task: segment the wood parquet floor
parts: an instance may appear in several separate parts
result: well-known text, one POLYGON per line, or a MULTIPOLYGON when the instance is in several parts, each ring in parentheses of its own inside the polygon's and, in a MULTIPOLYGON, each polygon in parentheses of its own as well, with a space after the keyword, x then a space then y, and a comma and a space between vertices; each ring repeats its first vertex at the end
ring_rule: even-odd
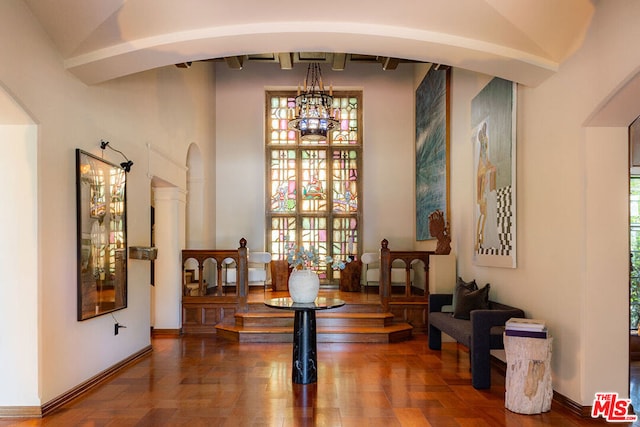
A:
POLYGON ((429 351, 426 336, 421 334, 405 342, 389 344, 364 344, 318 343, 318 383, 310 385, 296 385, 291 382, 292 344, 261 344, 229 342, 215 336, 192 335, 174 338, 153 338, 151 355, 128 367, 94 389, 42 419, 0 419, 0 426, 299 426, 524 426, 558 426, 605 425, 605 421, 581 418, 554 403, 550 412, 538 415, 519 415, 504 409, 504 377, 497 371, 492 372, 493 385, 490 390, 479 391, 471 387, 468 352, 454 343, 444 343, 442 351, 429 351))

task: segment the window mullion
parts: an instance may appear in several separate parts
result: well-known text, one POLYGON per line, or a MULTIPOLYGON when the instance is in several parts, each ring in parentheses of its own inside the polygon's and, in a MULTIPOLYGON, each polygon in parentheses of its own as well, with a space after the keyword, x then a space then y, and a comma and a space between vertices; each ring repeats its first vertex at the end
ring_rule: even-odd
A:
POLYGON ((296 222, 297 226, 296 233, 296 243, 297 247, 302 247, 302 236, 303 216, 303 212, 301 208, 302 204, 303 184, 302 175, 303 177, 302 164, 302 155, 303 147, 300 146, 299 139, 299 135, 297 139, 296 156, 296 204, 297 208, 295 213, 296 215, 296 222))

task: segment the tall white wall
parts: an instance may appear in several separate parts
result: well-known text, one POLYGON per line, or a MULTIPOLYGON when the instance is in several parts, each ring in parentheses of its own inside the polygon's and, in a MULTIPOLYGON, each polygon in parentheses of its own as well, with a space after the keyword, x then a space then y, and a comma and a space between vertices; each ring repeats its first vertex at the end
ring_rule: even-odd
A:
MULTIPOLYGON (((98 141, 107 139, 136 163, 128 177, 128 245, 148 245, 151 177, 160 179, 179 189, 186 189, 185 165, 189 143, 197 143, 205 162, 205 180, 213 184, 205 202, 216 247, 237 247, 239 238, 246 237, 252 250, 264 247, 264 90, 270 88, 295 88, 305 71, 299 67, 287 74, 268 64, 247 64, 241 72, 199 63, 186 70, 169 67, 134 75, 89 88, 64 71, 62 60, 25 5, 19 0, 0 1, 0 80, 37 125, 37 154, 27 156, 28 166, 37 157, 37 172, 27 175, 37 179, 37 214, 38 310, 39 328, 33 330, 33 308, 19 317, 28 327, 9 331, 26 337, 28 349, 37 348, 37 360, 23 359, 16 369, 28 373, 37 364, 37 379, 25 373, 27 391, 17 401, 7 398, 7 384, 0 382, 0 406, 45 403, 149 344, 150 309, 148 263, 130 261, 128 307, 114 314, 128 329, 113 337, 113 320, 109 315, 82 322, 76 320, 75 182, 74 149, 81 148, 99 155, 98 141), (33 397, 33 381, 38 381, 38 398, 33 397)), ((584 45, 553 76, 536 88, 518 88, 517 213, 518 268, 512 269, 477 267, 472 262, 473 165, 470 138, 470 101, 491 77, 457 69, 453 71, 451 117, 451 227, 459 274, 492 284, 492 298, 524 308, 529 316, 544 318, 554 336, 553 384, 556 391, 581 404, 590 405, 595 391, 627 392, 628 245, 626 137, 624 126, 591 129, 586 121, 639 70, 640 51, 633 46, 640 37, 640 1, 600 1, 584 45)), ((388 238, 393 248, 425 247, 428 243, 414 241, 414 69, 405 65, 390 73, 365 65, 351 65, 343 72, 325 72, 325 80, 333 83, 335 90, 356 88, 364 91, 364 249, 377 250, 381 238, 388 238)), ((19 216, 15 229, 30 230, 35 216, 19 216)), ((18 342, 18 335, 1 336, 2 344, 18 342)), ((0 260, 16 251, 0 246, 0 260)), ((15 277, 3 265, 0 275, 12 281, 15 277)), ((107 160, 121 161, 116 153, 107 152, 107 160)), ((9 293, 8 298, 29 298, 9 293)))
MULTIPOLYGON (((410 249, 413 245, 413 232, 410 226, 414 221, 414 170, 413 166, 414 150, 412 67, 404 63, 394 71, 383 71, 380 65, 350 64, 344 71, 334 72, 328 68, 323 70, 324 82, 333 84, 334 91, 350 89, 363 90, 363 135, 364 145, 363 168, 364 194, 360 195, 364 207, 363 230, 363 247, 366 252, 379 249, 381 240, 386 237, 392 246, 399 249, 410 249)), ((248 63, 240 73, 220 63, 216 71, 216 219, 217 247, 236 248, 240 237, 246 237, 250 249, 263 249, 265 237, 265 207, 264 194, 265 172, 265 89, 294 89, 304 78, 307 69, 301 63, 291 71, 281 72, 276 64, 262 64, 248 63)))
POLYGON ((640 54, 629 47, 640 34, 633 21, 640 13, 639 3, 624 2, 600 2, 591 28, 582 48, 560 68, 557 74, 535 88, 518 87, 517 176, 517 218, 518 266, 514 269, 480 267, 473 265, 473 169, 469 114, 471 101, 492 77, 457 69, 453 71, 451 126, 451 198, 453 247, 458 259, 458 273, 466 279, 476 278, 480 283, 491 282, 491 298, 523 308, 528 316, 545 319, 554 338, 552 365, 554 390, 582 405, 591 405, 597 391, 613 390, 625 396, 628 392, 628 199, 627 127, 590 128, 587 121, 638 69, 640 54))
POLYGON ((12 218, 5 218, 14 230, 25 231, 25 245, 33 245, 33 221, 37 218, 37 254, 26 246, 18 258, 15 244, 0 243, 0 260, 12 261, 10 270, 0 261, 0 274, 3 278, 2 299, 21 309, 0 310, 0 316, 17 315, 2 323, 15 326, 3 330, 0 360, 14 372, 24 374, 24 386, 29 388, 30 394, 18 394, 2 373, 0 384, 0 407, 42 405, 149 345, 150 314, 149 262, 137 260, 128 261, 128 308, 113 313, 117 321, 126 326, 116 337, 113 332, 114 319, 109 314, 81 322, 76 321, 76 267, 75 149, 80 148, 119 164, 122 160, 119 154, 109 151, 101 152, 99 145, 101 139, 109 140, 112 146, 123 152, 135 163, 128 177, 128 246, 148 245, 150 233, 149 215, 151 178, 161 179, 182 190, 186 189, 186 161, 189 144, 196 143, 206 160, 212 155, 213 70, 210 65, 199 63, 187 70, 170 67, 137 74, 96 86, 87 87, 65 70, 61 58, 25 4, 18 0, 0 1, 0 82, 32 118, 37 128, 37 149, 21 162, 25 176, 15 172, 6 180, 24 191, 20 201, 28 211, 12 210, 12 218), (22 343, 29 353, 13 364, 22 343), (7 288, 8 283, 18 283, 31 279, 31 284, 7 288), (29 200, 28 195, 37 185, 37 199, 29 200), (24 297, 30 301, 23 307, 20 303, 24 297), (6 344, 11 344, 10 353, 4 349, 6 344))
MULTIPOLYGON (((517 151, 517 269, 477 267, 472 260, 474 236, 473 206, 474 202, 473 147, 471 138, 470 107, 471 101, 492 77, 454 69, 452 86, 451 199, 453 247, 458 259, 458 274, 466 280, 475 278, 479 284, 491 283, 491 299, 523 308, 527 316, 545 319, 555 340, 552 361, 554 390, 577 402, 591 404, 582 398, 580 389, 582 385, 580 352, 583 338, 581 334, 584 303, 585 257, 585 197, 583 181, 585 172, 585 146, 578 136, 581 124, 572 119, 576 110, 568 104, 562 108, 568 112, 561 117, 548 105, 551 98, 557 103, 572 102, 572 96, 563 97, 564 91, 557 88, 518 88, 517 151), (531 107, 536 99, 543 101, 539 106, 531 107), (549 90, 554 96, 538 95, 549 90)), ((626 393, 626 384, 618 384, 620 393, 626 393)))
MULTIPOLYGON (((473 264, 473 170, 470 117, 470 102, 492 77, 458 69, 453 69, 451 89, 451 199, 453 250, 458 260, 458 274, 468 280, 474 278, 482 283, 491 282, 491 298, 526 309, 527 316, 545 319, 554 338, 552 365, 554 390, 582 405, 590 406, 597 391, 613 390, 625 396, 628 392, 628 140, 626 127, 590 128, 587 120, 599 111, 613 95, 630 90, 622 84, 637 73, 640 55, 628 45, 640 35, 633 22, 640 14, 640 4, 625 2, 599 2, 592 27, 582 48, 562 66, 558 73, 536 88, 518 87, 517 150, 517 221, 518 265, 516 269, 478 267, 473 264)), ((427 70, 417 66, 414 87, 418 85, 427 70)), ((430 249, 430 242, 415 242, 418 249, 430 249)), ((638 117, 639 111, 623 113, 629 117, 638 117)))

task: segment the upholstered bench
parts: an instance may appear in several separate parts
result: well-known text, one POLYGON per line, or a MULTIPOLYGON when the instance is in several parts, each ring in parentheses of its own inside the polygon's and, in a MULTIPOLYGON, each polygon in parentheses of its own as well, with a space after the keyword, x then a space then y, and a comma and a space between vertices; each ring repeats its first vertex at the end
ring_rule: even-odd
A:
POLYGON ((429 315, 428 319, 429 327, 428 335, 429 349, 436 350, 441 350, 441 332, 449 335, 459 343, 469 348, 473 387, 477 389, 489 389, 491 384, 490 367, 490 349, 504 349, 503 338, 504 326, 507 320, 514 317, 519 318, 525 317, 523 310, 493 301, 488 301, 489 309, 479 309, 470 311, 469 320, 456 318, 451 311, 443 312, 442 308, 453 304, 453 294, 429 294, 429 315))

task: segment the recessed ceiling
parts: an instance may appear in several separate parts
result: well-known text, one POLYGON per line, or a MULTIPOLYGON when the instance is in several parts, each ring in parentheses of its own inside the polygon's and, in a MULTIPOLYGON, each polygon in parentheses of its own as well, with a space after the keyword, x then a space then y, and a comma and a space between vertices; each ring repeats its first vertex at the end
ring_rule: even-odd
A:
MULTIPOLYGON (((392 68, 396 59, 444 64, 501 77, 534 87, 556 72, 560 64, 581 45, 595 8, 590 0, 405 0, 372 3, 367 0, 348 0, 337 7, 315 8, 312 19, 300 14, 299 1, 279 0, 276 4, 257 0, 234 2, 223 0, 23 0, 32 11, 59 50, 66 68, 88 85, 153 68, 216 58, 227 58, 228 63, 238 66, 257 52, 328 52, 337 57, 346 51, 345 64, 359 57, 374 57, 392 68)), ((287 57, 279 57, 279 63, 286 64, 287 57)))

